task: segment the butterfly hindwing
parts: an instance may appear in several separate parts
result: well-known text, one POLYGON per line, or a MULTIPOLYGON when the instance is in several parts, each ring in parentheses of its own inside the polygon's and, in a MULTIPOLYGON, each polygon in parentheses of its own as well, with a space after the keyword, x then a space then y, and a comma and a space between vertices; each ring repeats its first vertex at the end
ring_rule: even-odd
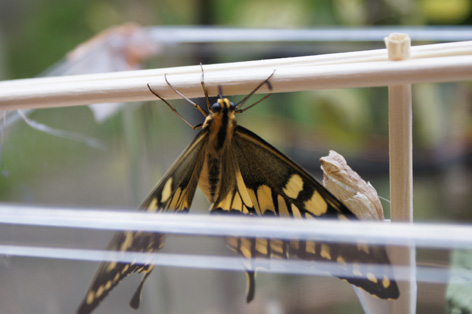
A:
MULTIPOLYGON (((175 162, 140 206, 141 210, 153 212, 186 212, 190 206, 195 192, 202 167, 204 154, 203 150, 207 137, 207 130, 202 130, 175 162)), ((80 314, 90 313, 122 279, 134 272, 144 273, 143 279, 130 303, 133 308, 138 308, 141 291, 145 280, 153 268, 151 264, 122 263, 112 262, 102 262, 82 303, 78 310, 80 314)), ((116 251, 147 252, 156 252, 164 246, 164 234, 148 232, 136 232, 126 231, 116 233, 109 246, 109 250, 116 251)))
MULTIPOLYGON (((223 196, 214 204, 213 212, 226 212, 262 216, 281 216, 310 219, 327 218, 357 220, 353 213, 347 208, 308 173, 272 146, 250 131, 238 125, 233 140, 232 151, 227 158, 230 162, 238 164, 234 180, 228 183, 233 186, 225 188, 231 192, 223 196)), ((249 258, 261 257, 284 258, 295 257, 305 260, 313 260, 332 263, 320 263, 329 266, 324 270, 328 271, 335 266, 338 277, 362 288, 370 293, 382 298, 397 298, 399 294, 396 283, 390 280, 392 273, 389 260, 384 248, 360 244, 354 245, 305 241, 268 239, 230 238, 227 245, 243 256, 249 258), (382 272, 372 270, 365 264, 376 264, 381 266, 382 272)), ((250 280, 248 291, 254 294, 254 280, 250 280)), ((245 265, 249 276, 255 270, 249 265, 245 265)))

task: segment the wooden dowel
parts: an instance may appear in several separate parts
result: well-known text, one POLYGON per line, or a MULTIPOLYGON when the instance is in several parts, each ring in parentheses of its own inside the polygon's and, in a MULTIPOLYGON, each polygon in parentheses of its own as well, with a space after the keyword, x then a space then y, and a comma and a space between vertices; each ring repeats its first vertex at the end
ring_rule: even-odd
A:
MULTIPOLYGON (((402 61, 397 64, 389 61, 365 62, 323 65, 307 65, 302 67, 297 63, 291 66, 285 63, 286 59, 279 59, 280 65, 273 59, 270 66, 255 66, 256 62, 249 62, 255 68, 245 68, 242 63, 226 65, 227 69, 223 70, 211 65, 205 66, 205 80, 211 94, 216 95, 218 85, 222 85, 226 96, 247 94, 259 83, 270 75, 276 68, 276 72, 271 80, 274 92, 290 92, 317 89, 383 86, 407 83, 457 81, 472 79, 472 58, 468 56, 432 58, 402 61)), ((82 105, 98 103, 141 101, 157 99, 148 91, 147 83, 164 98, 169 99, 180 98, 165 82, 163 74, 167 73, 170 82, 188 97, 203 97, 200 82, 200 67, 190 67, 110 73, 105 76, 104 74, 21 80, 10 82, 0 82, 0 110, 5 110, 82 105)), ((260 93, 266 93, 267 89, 261 89, 260 93)))
MULTIPOLYGON (((400 85, 392 85, 388 87, 389 103, 389 141, 390 163, 390 183, 391 221, 413 222, 413 189, 412 180, 413 176, 412 169, 412 129, 411 84, 402 84, 400 85)), ((398 281, 400 292, 400 298, 391 303, 391 314, 414 314, 416 310, 416 276, 415 249, 407 247, 393 247, 390 255, 393 265, 407 266, 409 280, 403 281, 398 281)), ((410 39, 407 35, 399 34, 392 34, 385 40, 389 54, 389 59, 393 61, 399 61, 399 65, 410 57, 410 39)))

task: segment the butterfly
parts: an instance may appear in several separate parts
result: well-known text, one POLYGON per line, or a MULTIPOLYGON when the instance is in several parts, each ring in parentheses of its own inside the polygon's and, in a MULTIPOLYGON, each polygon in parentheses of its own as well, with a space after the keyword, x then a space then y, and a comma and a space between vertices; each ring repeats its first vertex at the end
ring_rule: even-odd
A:
MULTIPOLYGON (((148 86, 150 91, 169 106, 180 118, 194 129, 202 128, 140 206, 142 210, 159 213, 166 212, 188 212, 198 185, 211 203, 210 212, 216 214, 236 214, 252 216, 275 216, 310 219, 326 218, 356 220, 356 216, 306 171, 274 147, 252 132, 238 124, 235 115, 243 112, 269 97, 270 93, 246 108, 241 108, 255 92, 266 85, 271 90, 270 80, 275 71, 237 104, 222 96, 221 86, 217 101, 211 104, 204 80, 204 72, 202 67, 201 83, 208 109, 208 113, 172 86, 165 75, 166 83, 178 94, 188 101, 206 117, 203 124, 194 126, 185 120, 175 108, 148 86)), ((361 243, 354 246, 337 243, 324 243, 312 241, 230 237, 226 241, 230 248, 246 258, 284 258, 295 257, 306 260, 333 262, 343 271, 339 277, 381 298, 392 299, 398 298, 399 290, 393 278, 388 257, 383 247, 374 247, 361 243), (369 262, 382 266, 382 275, 369 269, 369 262)), ((143 278, 130 302, 131 307, 138 308, 144 283, 153 269, 153 264, 102 262, 77 313, 90 313, 122 279, 134 272, 143 273, 143 278)), ((165 234, 127 231, 116 233, 108 248, 116 251, 157 252, 163 247, 165 234)), ((255 296, 255 269, 248 264, 246 270, 248 280, 247 303, 255 296)))

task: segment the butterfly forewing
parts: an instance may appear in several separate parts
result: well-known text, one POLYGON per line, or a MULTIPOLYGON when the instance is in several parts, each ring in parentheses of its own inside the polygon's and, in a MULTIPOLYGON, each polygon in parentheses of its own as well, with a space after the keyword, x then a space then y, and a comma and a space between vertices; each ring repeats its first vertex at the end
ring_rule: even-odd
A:
POLYGON ((202 129, 193 141, 179 157, 144 201, 140 207, 148 211, 180 211, 187 210, 190 206, 193 199, 200 176, 205 156, 204 149, 208 136, 208 129, 202 129))
MULTIPOLYGON (((207 130, 202 130, 176 161, 140 206, 141 210, 153 212, 178 212, 187 211, 193 199, 202 167, 204 155, 203 150, 208 134, 207 130)), ((132 299, 130 305, 134 308, 139 307, 139 300, 144 281, 153 268, 151 264, 122 263, 112 262, 102 262, 99 267, 88 291, 78 310, 80 314, 90 313, 122 279, 134 272, 145 273, 143 280, 132 299)), ((109 250, 118 251, 145 252, 155 253, 164 246, 164 234, 147 232, 137 232, 127 231, 115 234, 109 246, 109 250)))

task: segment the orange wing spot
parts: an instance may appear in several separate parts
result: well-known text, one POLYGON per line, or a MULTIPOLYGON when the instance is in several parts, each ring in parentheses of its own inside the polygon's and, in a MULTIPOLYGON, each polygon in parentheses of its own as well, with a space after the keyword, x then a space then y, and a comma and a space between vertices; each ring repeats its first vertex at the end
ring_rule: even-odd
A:
POLYGON ((247 190, 249 196, 252 201, 251 203, 253 204, 256 211, 258 215, 261 215, 261 209, 258 202, 257 203, 257 198, 254 190, 249 188, 247 190))
POLYGON ((128 264, 123 267, 125 268, 123 268, 121 273, 124 274, 127 270, 128 272, 129 266, 129 264, 128 264))
POLYGON ((218 208, 222 208, 226 210, 229 210, 233 208, 232 206, 233 198, 233 192, 235 191, 231 190, 226 196, 217 206, 218 208))
POLYGON ((307 241, 306 244, 306 252, 313 254, 316 254, 316 243, 312 241, 307 241))
POLYGON ((288 210, 287 205, 283 196, 279 194, 277 197, 278 209, 278 215, 281 216, 290 216, 290 214, 288 210))
POLYGON ((326 244, 322 244, 321 247, 321 251, 320 253, 321 257, 322 257, 328 260, 331 260, 330 247, 326 244))
POLYGON ((94 300, 95 299, 95 295, 94 291, 91 290, 87 295, 86 302, 87 304, 91 304, 94 300))
POLYGON ((133 240, 133 236, 132 232, 126 232, 125 235, 125 239, 122 244, 121 246, 121 250, 124 251, 125 251, 131 247, 133 240))
POLYGON ((293 199, 296 199, 301 191, 303 190, 303 179, 297 174, 293 174, 283 189, 283 192, 289 197, 293 199))
POLYGON ((283 254, 283 241, 279 240, 270 240, 270 244, 271 250, 272 251, 281 255, 283 254))
POLYGON ((272 199, 271 190, 269 186, 265 185, 262 185, 258 188, 257 193, 260 209, 261 209, 261 213, 263 213, 268 210, 269 210, 275 214, 275 207, 272 201, 272 199))
POLYGON ((248 192, 249 189, 247 189, 241 174, 239 170, 236 173, 236 178, 237 188, 239 192, 242 203, 248 207, 252 207, 253 203, 251 197, 248 192))
POLYGON ((117 262, 110 262, 107 267, 106 270, 108 272, 112 271, 116 266, 117 264, 117 262))
POLYGON ((241 197, 239 193, 235 193, 233 203, 231 207, 233 209, 239 210, 242 210, 243 204, 241 197))
POLYGON ((228 238, 227 241, 227 245, 231 248, 237 250, 238 246, 238 238, 228 238))
POLYGON ((179 187, 175 192, 174 196, 173 196, 170 204, 168 208, 173 209, 179 208, 178 205, 179 205, 178 203, 180 199, 182 193, 182 189, 179 187))
POLYGON ((339 214, 338 212, 337 217, 339 220, 343 220, 347 221, 349 220, 344 214, 340 213, 339 214))
POLYGON ((296 250, 298 250, 300 246, 300 242, 297 240, 290 240, 290 247, 296 250))
POLYGON ((105 286, 105 289, 108 290, 110 289, 112 285, 112 281, 110 280, 108 280, 105 286))
POLYGON ((367 254, 369 254, 369 248, 367 244, 368 243, 362 242, 358 242, 357 247, 357 248, 359 251, 363 251, 367 254))
POLYGON ((100 286, 97 290, 96 295, 95 293, 96 298, 99 298, 101 296, 105 289, 104 290, 104 286, 100 286))
POLYGON ((149 205, 146 209, 151 212, 156 212, 158 208, 157 203, 157 198, 153 198, 153 199, 149 205))
POLYGON ((261 254, 267 256, 268 254, 268 249, 267 251, 268 243, 267 239, 257 239, 256 242, 256 250, 261 254))
POLYGON ((367 273, 366 278, 367 276, 367 279, 376 284, 378 283, 378 279, 371 273, 369 273, 371 272, 367 273))
POLYGON ((345 260, 342 256, 338 256, 336 262, 337 260, 337 263, 344 265, 346 265, 346 261, 345 260))
POLYGON ((172 185, 173 179, 171 176, 165 184, 161 195, 161 202, 162 204, 166 202, 171 197, 172 193, 172 185))
POLYGON ((326 213, 328 208, 328 205, 324 199, 318 191, 315 191, 311 198, 304 203, 305 207, 305 209, 316 216, 320 216, 326 213))
POLYGON ((243 238, 241 239, 240 252, 241 252, 243 256, 248 258, 252 257, 252 243, 249 239, 243 238))
POLYGON ((300 211, 297 206, 292 203, 291 205, 291 209, 293 217, 296 218, 302 218, 301 212, 300 211))

